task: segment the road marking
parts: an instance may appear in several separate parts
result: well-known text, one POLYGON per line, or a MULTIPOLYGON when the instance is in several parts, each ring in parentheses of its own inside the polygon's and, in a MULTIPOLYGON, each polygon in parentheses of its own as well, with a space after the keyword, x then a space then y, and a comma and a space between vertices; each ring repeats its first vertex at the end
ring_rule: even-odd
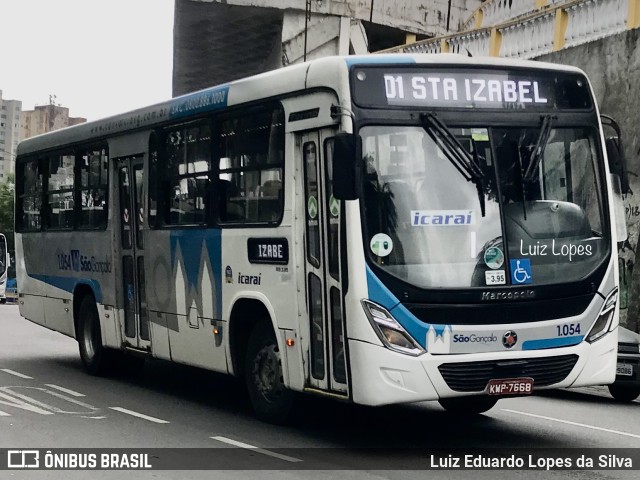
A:
POLYGON ((7 416, 11 416, 11 415, 5 412, 1 411, 0 412, 0 417, 7 416))
POLYGON ((54 413, 35 406, 27 403, 13 396, 0 392, 0 404, 25 410, 43 415, 53 415, 54 413), (6 400, 1 400, 3 398, 6 400))
POLYGON ((170 422, 164 420, 149 416, 133 411, 120 407, 108 407, 111 409, 123 413, 141 418, 155 423, 166 424, 170 422))
POLYGON ((502 409, 502 411, 519 415, 523 415, 557 422, 575 426, 577 426, 594 430, 626 436, 634 438, 640 439, 640 435, 620 431, 611 429, 584 424, 556 418, 540 415, 507 409, 502 409))
POLYGON ((12 370, 8 369, 0 369, 0 371, 22 378, 27 379, 33 379, 33 377, 28 376, 12 370))
POLYGON ((303 460, 285 455, 277 453, 244 443, 224 437, 220 436, 211 437, 209 438, 238 447, 252 450, 252 451, 283 460, 289 462, 302 462, 303 460))
POLYGON ((52 390, 48 390, 40 387, 14 386, 16 387, 0 387, 0 391, 29 403, 50 411, 54 413, 71 414, 94 414, 100 409, 98 408, 62 394, 52 390), (45 393, 75 406, 82 407, 83 411, 73 410, 65 410, 48 404, 38 400, 25 394, 16 392, 17 389, 21 390, 25 390, 45 393))
POLYGON ((68 394, 77 397, 84 397, 85 395, 56 385, 52 384, 44 384, 47 386, 51 388, 53 388, 68 394))

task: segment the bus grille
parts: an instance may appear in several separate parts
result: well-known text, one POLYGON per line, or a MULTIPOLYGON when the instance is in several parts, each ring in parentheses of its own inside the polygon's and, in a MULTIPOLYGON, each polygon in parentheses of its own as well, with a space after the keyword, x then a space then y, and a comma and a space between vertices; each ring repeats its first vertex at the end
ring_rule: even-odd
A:
POLYGON ((619 343, 618 346, 618 351, 619 353, 623 353, 638 354, 639 352, 638 344, 626 343, 619 343))
POLYGON ((494 379, 522 377, 529 377, 534 379, 534 387, 547 386, 560 382, 568 376, 578 360, 578 355, 568 355, 539 358, 516 359, 442 364, 438 368, 446 383, 452 390, 462 392, 477 392, 484 391, 489 380, 494 379))

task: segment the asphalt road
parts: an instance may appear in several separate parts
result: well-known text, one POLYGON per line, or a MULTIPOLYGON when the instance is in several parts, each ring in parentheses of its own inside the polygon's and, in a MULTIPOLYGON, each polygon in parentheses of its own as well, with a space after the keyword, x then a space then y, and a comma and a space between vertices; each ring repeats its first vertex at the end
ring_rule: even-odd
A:
MULTIPOLYGON (((640 453, 640 402, 617 404, 603 388, 556 391, 533 397, 503 399, 488 413, 469 420, 445 413, 436 402, 371 409, 323 399, 304 398, 299 422, 286 428, 269 425, 254 419, 244 390, 230 377, 159 361, 149 361, 138 374, 104 378, 88 376, 82 369, 75 340, 33 324, 21 318, 15 305, 0 306, 0 448, 208 448, 207 457, 234 469, 210 471, 187 470, 181 471, 0 471, 0 478, 57 479, 112 478, 190 479, 195 478, 297 478, 488 479, 502 478, 517 479, 637 479, 640 471, 616 470, 547 471, 513 468, 498 471, 412 470, 379 467, 385 458, 402 448, 410 448, 407 466, 430 462, 430 453, 441 451, 459 452, 463 449, 489 448, 493 451, 551 449, 561 458, 571 448, 590 453, 589 448, 631 448, 640 453), (376 450, 353 450, 368 447, 376 450)), ((168 449, 162 458, 173 455, 168 449)))

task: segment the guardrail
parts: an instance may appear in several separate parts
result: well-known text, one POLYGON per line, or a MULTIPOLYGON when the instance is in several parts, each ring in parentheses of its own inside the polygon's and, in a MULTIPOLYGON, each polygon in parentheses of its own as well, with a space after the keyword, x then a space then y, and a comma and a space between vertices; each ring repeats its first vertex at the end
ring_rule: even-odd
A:
MULTIPOLYGON (((536 57, 554 51, 592 41, 630 29, 640 27, 640 0, 575 0, 561 2, 552 0, 531 13, 490 26, 481 26, 470 30, 400 46, 377 53, 403 52, 412 53, 468 53, 474 56, 494 56, 528 58, 536 57)), ((502 19, 506 14, 507 10, 513 14, 530 10, 533 4, 542 4, 542 1, 532 0, 512 1, 510 9, 506 0, 490 0, 482 5, 471 18, 476 18, 476 23, 481 25, 502 19), (488 20, 484 21, 484 12, 478 22, 478 14, 484 8, 497 13, 487 14, 488 20)))
POLYGON ((519 17, 531 14, 549 5, 554 5, 566 2, 568 0, 485 0, 461 26, 461 31, 470 30, 476 28, 489 27, 513 20, 519 17))

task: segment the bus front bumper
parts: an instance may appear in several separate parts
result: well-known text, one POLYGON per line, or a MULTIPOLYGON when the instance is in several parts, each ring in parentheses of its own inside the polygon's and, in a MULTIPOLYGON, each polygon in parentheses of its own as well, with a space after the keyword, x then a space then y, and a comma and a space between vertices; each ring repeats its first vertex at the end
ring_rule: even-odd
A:
POLYGON ((541 350, 498 352, 456 355, 434 355, 427 353, 416 357, 394 352, 382 346, 351 339, 349 345, 353 399, 355 403, 373 406, 434 400, 442 398, 485 394, 486 380, 529 376, 534 378, 534 390, 610 384, 616 379, 617 330, 613 330, 592 344, 584 341, 574 346, 541 350), (484 377, 472 368, 479 363, 486 367, 484 377))

